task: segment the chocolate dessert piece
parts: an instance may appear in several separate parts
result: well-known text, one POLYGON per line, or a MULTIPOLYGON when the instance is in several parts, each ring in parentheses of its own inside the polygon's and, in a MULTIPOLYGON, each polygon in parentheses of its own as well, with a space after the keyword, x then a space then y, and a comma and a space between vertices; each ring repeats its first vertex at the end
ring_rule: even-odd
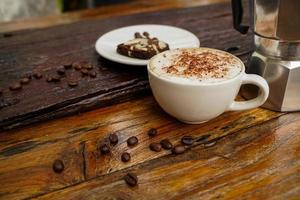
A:
POLYGON ((166 43, 157 39, 158 38, 150 38, 150 37, 149 33, 145 32, 144 31, 143 36, 139 33, 135 33, 135 39, 133 39, 118 45, 117 48, 117 52, 120 54, 131 57, 136 58, 145 59, 149 59, 155 55, 164 51, 169 50, 169 45, 166 43))

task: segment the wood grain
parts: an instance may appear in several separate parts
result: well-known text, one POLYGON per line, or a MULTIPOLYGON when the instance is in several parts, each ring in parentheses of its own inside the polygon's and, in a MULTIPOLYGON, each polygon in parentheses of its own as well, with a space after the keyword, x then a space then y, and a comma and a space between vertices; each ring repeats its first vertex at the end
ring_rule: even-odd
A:
POLYGON ((14 21, 10 22, 4 22, 0 23, 0 32, 10 32, 20 30, 38 28, 43 28, 58 25, 67 24, 90 19, 101 19, 118 16, 148 12, 161 10, 192 7, 218 3, 229 2, 229 0, 150 0, 131 0, 127 2, 109 5, 98 7, 94 9, 91 9, 65 13, 58 15, 54 15, 36 18, 32 18, 21 20, 14 21))
MULTIPOLYGON (((73 185, 121 170, 125 169, 166 156, 171 152, 165 151, 157 153, 150 151, 148 147, 151 142, 158 142, 165 138, 169 138, 175 145, 183 135, 190 135, 196 138, 200 138, 204 135, 211 135, 207 138, 206 142, 217 140, 231 134, 236 135, 242 130, 249 127, 257 126, 269 120, 276 118, 284 114, 261 109, 256 109, 244 112, 228 112, 207 123, 199 125, 186 125, 181 123, 164 113, 155 102, 152 97, 146 97, 141 99, 96 110, 79 115, 51 121, 45 123, 6 132, 2 132, 0 139, 0 163, 5 163, 0 166, 0 184, 2 185, 0 194, 4 197, 8 198, 19 199, 42 195, 55 190, 73 185), (113 147, 110 155, 105 156, 101 155, 98 148, 107 139, 108 135, 113 132, 117 133, 119 137, 119 144, 113 147), (66 171, 59 175, 52 172, 52 162, 56 159, 60 159, 67 163, 66 171), (134 148, 128 148, 126 142, 127 138, 131 136, 137 136, 139 140, 139 145, 134 148), (132 158, 131 162, 125 164, 121 162, 120 157, 124 151, 131 153, 132 158), (152 127, 157 128, 159 135, 150 140, 146 133, 152 127), (17 191, 13 190, 18 184, 23 185, 17 191), (23 176, 16 176, 21 173, 23 176), (11 184, 4 184, 7 182, 11 184)), ((202 140, 194 146, 199 146, 202 140)))
MULTIPOLYGON (((18 66, 21 71, 24 63, 25 70, 31 69, 26 64, 35 63, 32 67, 48 62, 46 69, 50 68, 67 58, 76 58, 83 53, 83 58, 89 58, 96 64, 104 62, 103 68, 109 74, 120 74, 132 77, 138 77, 138 81, 111 91, 102 96, 96 95, 87 100, 82 99, 68 108, 63 107, 56 110, 49 110, 49 116, 39 114, 35 120, 48 119, 65 112, 70 108, 75 110, 75 115, 28 126, 0 132, 0 199, 155 199, 296 199, 300 197, 300 113, 279 113, 259 108, 241 112, 228 112, 206 123, 198 125, 185 125, 163 112, 152 97, 144 97, 83 113, 78 113, 77 107, 88 109, 95 101, 104 106, 113 102, 111 96, 117 96, 120 90, 125 93, 133 88, 137 91, 147 91, 147 80, 143 80, 145 71, 138 72, 125 70, 103 59, 99 60, 92 47, 82 48, 80 44, 85 44, 85 39, 90 45, 100 31, 107 32, 111 27, 98 27, 99 23, 110 24, 111 20, 101 21, 92 21, 41 30, 15 32, 12 37, 0 41, 0 45, 5 45, 9 51, 0 50, 0 56, 11 57, 10 66, 18 66), (179 143, 180 138, 185 135, 190 135, 199 140, 183 155, 175 156, 166 151, 156 153, 149 150, 149 144, 167 138, 175 144, 179 143), (99 145, 106 141, 111 132, 118 133, 119 143, 113 147, 111 154, 105 156, 99 153, 99 145), (128 172, 136 172, 139 178, 139 186, 132 188, 127 186, 121 178, 128 172), (53 172, 52 166, 55 159, 61 159, 66 167, 60 174, 53 172), (126 141, 129 136, 138 136, 139 144, 132 148, 127 147, 126 141), (132 160, 127 164, 120 162, 120 154, 125 151, 131 152, 132 160), (159 134, 153 138, 149 138, 146 133, 151 128, 157 128, 159 134), (65 34, 68 29, 71 37, 79 39, 75 45, 74 39, 66 39, 65 34), (72 46, 64 47, 68 42, 73 42, 72 46), (200 140, 204 135, 209 136, 204 140, 200 140), (215 144, 210 147, 202 143, 215 144), (89 34, 80 27, 90 30, 89 34), (53 38, 54 44, 48 41, 53 38), (19 55, 18 60, 13 56, 19 55), (12 54, 14 47, 16 54, 12 54)), ((199 36, 202 45, 223 49, 232 46, 241 46, 235 54, 246 60, 250 49, 251 35, 242 37, 231 29, 230 5, 222 4, 208 7, 169 11, 164 13, 158 12, 112 19, 115 27, 125 24, 136 24, 141 22, 143 17, 153 24, 157 18, 164 24, 171 24, 191 30, 199 36)), ((11 76, 17 76, 17 73, 9 70, 9 66, 6 62, 6 73, 11 76)), ((124 95, 124 101, 133 97, 124 95)), ((0 58, 1 69, 3 63, 0 58)))
POLYGON ((40 30, 16 32, 13 37, 0 39, 0 65, 1 69, 0 76, 0 86, 5 89, 0 102, 0 129, 8 129, 29 124, 47 119, 51 119, 88 110, 92 108, 104 106, 134 98, 149 90, 145 69, 131 68, 99 58, 94 49, 94 44, 97 38, 104 33, 115 28, 133 24, 156 23, 171 25, 184 28, 193 32, 200 38, 201 46, 206 46, 223 49, 233 46, 240 46, 239 50, 233 53, 240 56, 245 62, 251 51, 252 35, 241 35, 232 28, 231 13, 231 8, 229 4, 218 4, 216 5, 143 14, 112 18, 105 20, 82 22, 40 30), (49 84, 43 79, 34 81, 19 92, 12 92, 8 90, 10 84, 18 79, 22 73, 36 69, 48 74, 55 73, 56 67, 67 61, 84 61, 93 63, 99 75, 95 79, 83 78, 77 88, 70 90, 64 77, 60 83, 49 84))
POLYGON ((169 155, 150 161, 145 162, 127 169, 99 177, 75 186, 62 189, 44 196, 41 196, 37 199, 56 199, 62 197, 69 199, 185 199, 298 199, 300 191, 299 183, 300 179, 299 173, 300 169, 299 149, 300 141, 299 133, 300 131, 300 113, 285 115, 257 126, 253 126, 247 129, 235 132, 223 138, 219 139, 215 146, 206 148, 202 145, 198 145, 188 152, 180 156, 169 155), (134 188, 129 188, 122 179, 122 176, 129 171, 137 173, 139 180, 139 185, 134 188))

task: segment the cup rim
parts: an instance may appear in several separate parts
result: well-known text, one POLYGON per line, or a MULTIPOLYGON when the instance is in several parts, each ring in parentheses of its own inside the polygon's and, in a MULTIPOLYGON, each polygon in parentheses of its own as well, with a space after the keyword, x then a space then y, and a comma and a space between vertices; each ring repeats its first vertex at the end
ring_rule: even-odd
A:
POLYGON ((167 52, 170 52, 170 51, 186 49, 186 50, 199 49, 207 49, 209 50, 216 51, 227 54, 232 56, 236 59, 241 63, 242 69, 239 74, 232 78, 227 80, 225 80, 218 82, 207 82, 209 83, 201 82, 187 82, 183 83, 160 76, 152 71, 151 69, 150 71, 150 64, 153 60, 156 57, 166 52, 165 51, 158 54, 152 57, 149 61, 147 65, 147 70, 149 75, 150 74, 163 81, 168 82, 173 84, 184 85, 196 86, 213 85, 219 85, 234 81, 235 80, 244 74, 245 74, 245 66, 241 59, 234 55, 225 51, 217 49, 205 47, 199 47, 197 48, 178 48, 170 50, 168 50, 167 52))

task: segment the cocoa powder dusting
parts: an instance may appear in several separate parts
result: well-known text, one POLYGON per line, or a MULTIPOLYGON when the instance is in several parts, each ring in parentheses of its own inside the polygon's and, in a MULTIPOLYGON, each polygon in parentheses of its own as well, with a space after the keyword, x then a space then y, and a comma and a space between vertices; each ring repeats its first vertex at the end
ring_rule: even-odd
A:
POLYGON ((183 51, 175 56, 171 61, 172 65, 161 68, 167 73, 179 76, 186 77, 193 77, 202 78, 206 76, 209 76, 213 78, 222 78, 227 75, 231 65, 235 64, 236 60, 233 56, 225 54, 215 53, 208 50, 206 51, 183 51))

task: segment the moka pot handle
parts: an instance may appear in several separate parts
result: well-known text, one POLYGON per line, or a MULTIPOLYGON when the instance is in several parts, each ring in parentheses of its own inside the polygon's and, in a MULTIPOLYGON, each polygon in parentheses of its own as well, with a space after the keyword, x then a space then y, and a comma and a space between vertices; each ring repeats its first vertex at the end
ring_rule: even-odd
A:
POLYGON ((240 32, 240 33, 245 34, 248 32, 249 26, 247 26, 241 25, 243 16, 243 13, 242 0, 232 0, 231 3, 232 3, 232 7, 233 23, 234 29, 235 29, 240 32))

